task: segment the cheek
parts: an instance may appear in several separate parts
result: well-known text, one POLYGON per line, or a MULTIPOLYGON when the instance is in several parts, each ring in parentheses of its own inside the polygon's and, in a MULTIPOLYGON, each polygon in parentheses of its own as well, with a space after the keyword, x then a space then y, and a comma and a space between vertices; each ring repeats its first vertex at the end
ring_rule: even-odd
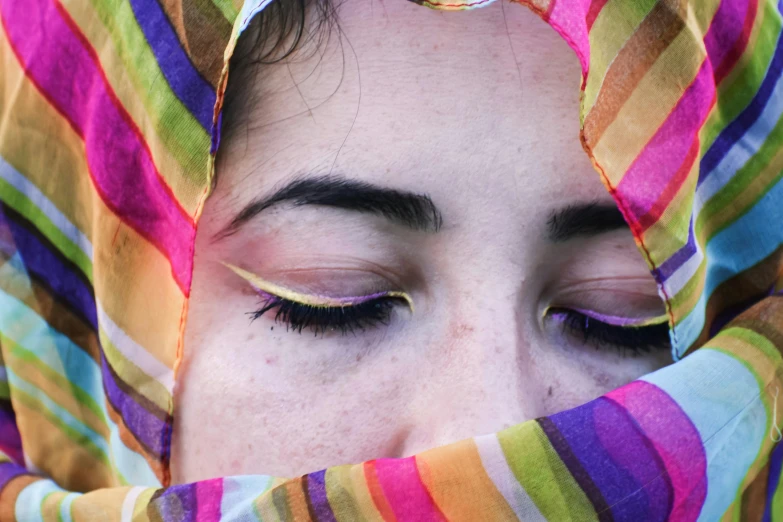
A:
POLYGON ((665 352, 624 357, 615 353, 598 351, 591 347, 583 347, 582 349, 552 350, 545 355, 538 373, 538 385, 543 391, 541 401, 545 415, 550 415, 557 412, 577 407, 589 401, 599 397, 642 376, 665 366, 671 362, 669 354, 665 352))

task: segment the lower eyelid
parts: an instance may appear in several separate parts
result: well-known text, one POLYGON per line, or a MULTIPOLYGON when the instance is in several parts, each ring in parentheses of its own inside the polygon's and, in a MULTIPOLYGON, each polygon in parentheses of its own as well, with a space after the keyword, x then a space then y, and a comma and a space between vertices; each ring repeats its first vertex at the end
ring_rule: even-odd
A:
POLYGON ((665 313, 660 315, 648 317, 638 317, 618 316, 603 314, 597 311, 575 307, 555 306, 546 308, 544 316, 563 311, 569 310, 582 315, 591 319, 611 326, 620 327, 640 327, 658 325, 668 322, 669 316, 665 313))
POLYGON ((649 317, 633 317, 606 315, 595 311, 577 308, 570 308, 575 312, 579 313, 593 319, 612 326, 623 327, 639 327, 657 325, 668 322, 668 315, 665 313, 657 316, 649 317))

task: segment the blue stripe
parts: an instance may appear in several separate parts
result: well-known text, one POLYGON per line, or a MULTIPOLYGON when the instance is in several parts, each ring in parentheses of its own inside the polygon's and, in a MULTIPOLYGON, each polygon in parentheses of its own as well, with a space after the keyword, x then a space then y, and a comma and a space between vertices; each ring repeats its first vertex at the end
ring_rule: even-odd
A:
MULTIPOLYGON (((90 401, 92 406, 103 413, 105 421, 107 418, 100 369, 95 361, 67 337, 53 329, 36 313, 16 298, 0 290, 0 332, 18 346, 15 349, 24 351, 33 355, 50 369, 63 377, 74 387, 83 391, 90 399, 84 398, 81 400, 90 401)), ((9 370, 9 383, 14 384, 9 370)), ((1 272, 0 276, 8 276, 1 272)))
POLYGON ((759 399, 760 387, 756 376, 739 360, 720 351, 703 347, 679 362, 646 376, 640 379, 656 385, 667 393, 680 406, 699 432, 707 458, 707 494, 699 516, 699 522, 713 522, 719 520, 733 502, 751 466, 755 461, 766 433, 768 415, 765 404, 759 399))
POLYGON ((43 243, 41 239, 28 229, 34 226, 28 223, 20 216, 10 217, 15 213, 0 203, 0 225, 5 223, 12 233, 17 251, 23 262, 27 271, 41 281, 54 293, 58 300, 67 304, 73 311, 90 324, 96 332, 98 327, 97 314, 93 291, 86 278, 75 265, 63 259, 56 250, 43 243))
POLYGON ((157 0, 129 0, 136 19, 159 65, 161 71, 174 93, 207 132, 211 132, 214 106, 216 99, 216 94, 212 87, 199 73, 182 47, 177 35, 168 18, 157 0))
POLYGON ((771 455, 768 479, 765 511, 763 517, 762 522, 772 522, 772 502, 780 484, 781 475, 783 472, 783 443, 779 442, 771 455))
POLYGON ((758 91, 747 107, 741 112, 739 116, 724 129, 703 157, 700 164, 699 184, 719 165, 721 161, 759 118, 775 90, 776 85, 783 71, 783 35, 778 40, 775 52, 768 68, 767 73, 758 91))
POLYGON ((752 267, 770 255, 783 244, 783 226, 779 226, 783 221, 783 179, 781 179, 746 213, 729 226, 714 236, 706 246, 705 256, 710 262, 707 269, 705 287, 696 305, 691 311, 675 328, 678 344, 679 355, 697 339, 705 323, 706 302, 719 285, 739 273, 752 267))

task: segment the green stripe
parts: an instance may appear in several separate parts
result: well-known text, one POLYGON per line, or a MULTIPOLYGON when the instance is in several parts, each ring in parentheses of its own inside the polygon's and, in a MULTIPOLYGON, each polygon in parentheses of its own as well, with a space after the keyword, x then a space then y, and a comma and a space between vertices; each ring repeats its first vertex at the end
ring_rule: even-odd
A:
POLYGON ((725 186, 706 203, 697 217, 695 227, 695 232, 697 239, 703 237, 705 226, 719 214, 731 213, 733 218, 724 222, 721 226, 707 229, 707 243, 722 230, 731 225, 756 205, 764 196, 783 176, 783 171, 779 171, 775 176, 771 178, 764 189, 746 207, 738 208, 734 205, 738 195, 748 189, 751 184, 759 178, 761 171, 765 169, 775 157, 780 155, 780 150, 783 145, 783 117, 777 123, 759 150, 732 178, 725 186))
MULTIPOLYGON (((46 408, 42 402, 14 386, 12 386, 14 400, 26 406, 33 411, 37 412, 51 422, 65 435, 76 444, 84 449, 106 465, 108 469, 113 469, 108 456, 89 439, 66 424, 57 416, 46 408)), ((85 426, 86 429, 90 429, 85 426)))
POLYGON ((702 154, 706 153, 720 134, 730 122, 734 121, 747 106, 755 96, 766 74, 774 53, 781 30, 781 22, 780 17, 772 3, 760 1, 758 6, 764 9, 764 14, 757 13, 757 17, 762 16, 764 26, 760 30, 756 43, 752 48, 748 47, 740 61, 720 85, 717 94, 721 104, 714 108, 702 129, 701 134, 702 154))
POLYGON ((164 411, 169 411, 169 404, 161 404, 153 398, 156 397, 164 397, 170 400, 171 395, 162 384, 148 375, 121 353, 111 341, 103 328, 99 329, 101 345, 105 358, 115 370, 121 380, 127 383, 141 383, 137 386, 134 386, 134 391, 143 396, 151 402, 155 404, 164 411))
MULTIPOLYGON (((128 2, 123 0, 90 0, 98 17, 108 29, 117 52, 139 97, 147 110, 147 114, 152 122, 159 138, 177 161, 183 166, 186 177, 198 184, 204 183, 207 175, 206 166, 206 157, 211 145, 211 138, 171 89, 164 77, 157 61, 148 44, 128 2)), ((163 173, 166 178, 175 173, 163 173)), ((136 122, 138 126, 143 126, 143 122, 136 122)))
POLYGON ((520 425, 504 430, 497 435, 508 464, 515 477, 547 520, 587 522, 597 520, 597 516, 592 505, 554 449, 539 424, 534 421, 529 421, 520 425))
POLYGON ((601 9, 588 35, 592 53, 601 53, 601 59, 597 60, 593 54, 591 60, 588 83, 585 87, 583 99, 584 116, 592 109, 596 101, 606 75, 616 57, 657 2, 653 0, 635 0, 631 2, 624 0, 611 0, 601 9), (612 41, 606 41, 606 35, 621 32, 625 36, 612 41), (615 45, 611 48, 607 44, 615 45), (622 27, 622 32, 617 30, 622 27))
MULTIPOLYGON (((64 376, 54 370, 37 357, 35 353, 25 348, 7 337, 0 335, 4 344, 7 342, 11 348, 7 353, 25 363, 34 367, 49 380, 51 381, 67 395, 73 396, 77 401, 81 405, 94 414, 108 426, 108 420, 103 410, 95 399, 87 392, 74 384, 64 376)), ((20 367, 11 364, 9 360, 9 367, 20 367)), ((75 417, 78 413, 71 412, 75 417)))
MULTIPOLYGON (((692 277, 681 289, 676 295, 670 297, 670 302, 676 321, 675 326, 680 324, 692 312, 692 308, 685 312, 680 310, 683 304, 691 298, 699 286, 700 283, 704 280, 706 267, 704 258, 698 268, 692 277)), ((693 303, 698 304, 698 298, 693 303)))
POLYGON ((229 23, 233 25, 233 24, 239 13, 231 0, 211 0, 214 5, 218 8, 229 23))
POLYGON ((79 246, 68 237, 24 194, 0 177, 0 200, 20 214, 34 225, 57 249, 62 255, 78 267, 91 283, 93 282, 93 269, 92 262, 79 246))

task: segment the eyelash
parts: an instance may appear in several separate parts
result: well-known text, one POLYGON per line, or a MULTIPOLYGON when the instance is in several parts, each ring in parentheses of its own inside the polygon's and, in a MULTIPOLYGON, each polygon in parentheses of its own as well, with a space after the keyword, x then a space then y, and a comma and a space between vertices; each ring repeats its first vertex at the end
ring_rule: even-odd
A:
POLYGON ((581 340, 583 344, 593 346, 597 349, 608 347, 614 347, 623 354, 637 355, 671 348, 668 323, 656 324, 644 326, 616 326, 597 320, 586 315, 566 308, 554 308, 549 310, 548 315, 561 322, 564 331, 581 340))
POLYGON ((315 335, 322 334, 332 331, 338 331, 343 335, 353 333, 357 330, 363 331, 381 325, 388 325, 395 302, 404 301, 397 297, 390 297, 386 296, 347 306, 315 306, 300 303, 269 294, 263 297, 264 301, 262 306, 258 310, 249 313, 252 322, 270 311, 275 311, 274 319, 275 323, 285 323, 287 329, 300 333, 304 330, 311 330, 315 335))
MULTIPOLYGON (((338 330, 343 335, 383 325, 388 325, 395 302, 402 301, 395 297, 383 297, 344 307, 314 306, 300 303, 269 294, 264 299, 263 305, 257 310, 249 313, 252 322, 271 311, 275 311, 274 322, 286 324, 287 329, 300 333, 309 329, 316 335, 338 330)), ((576 311, 564 308, 554 308, 549 310, 548 315, 560 321, 564 331, 581 340, 583 344, 592 345, 598 349, 613 347, 625 354, 637 355, 670 348, 669 331, 667 323, 639 327, 617 326, 596 320, 576 311)))

